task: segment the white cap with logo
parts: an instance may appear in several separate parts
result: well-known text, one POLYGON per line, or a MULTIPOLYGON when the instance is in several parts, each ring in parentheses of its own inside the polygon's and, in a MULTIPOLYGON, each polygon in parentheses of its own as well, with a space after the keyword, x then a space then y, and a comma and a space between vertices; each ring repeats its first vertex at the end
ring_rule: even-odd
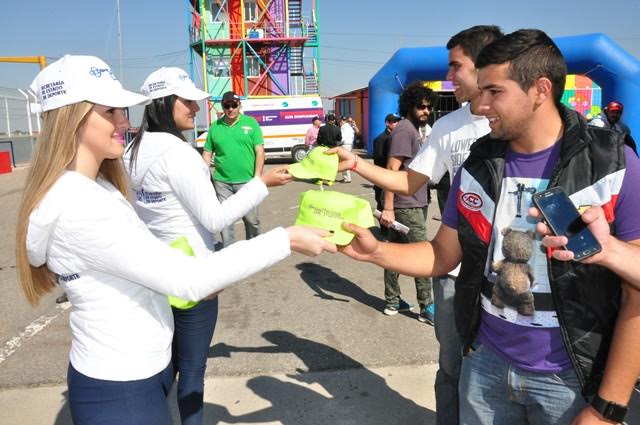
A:
POLYGON ((152 99, 162 98, 171 95, 175 95, 187 100, 199 101, 208 98, 209 94, 202 90, 198 89, 185 71, 176 67, 162 67, 149 75, 144 82, 141 88, 142 93, 152 99))
POLYGON ((111 107, 127 107, 139 104, 146 104, 150 101, 147 97, 124 89, 107 64, 99 58, 91 56, 66 55, 45 68, 39 73, 31 84, 31 88, 37 95, 39 103, 43 112, 84 101, 111 107))

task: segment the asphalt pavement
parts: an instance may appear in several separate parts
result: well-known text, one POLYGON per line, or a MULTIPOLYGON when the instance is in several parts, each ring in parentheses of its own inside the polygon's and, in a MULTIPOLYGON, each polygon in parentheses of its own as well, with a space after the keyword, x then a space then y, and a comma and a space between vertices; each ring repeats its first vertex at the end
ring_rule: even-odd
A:
MULTIPOLYGON (((376 266, 353 261, 342 255, 324 254, 314 259, 295 254, 280 263, 225 290, 220 296, 219 318, 209 354, 205 392, 205 424, 431 424, 435 423, 433 387, 437 360, 437 344, 432 327, 418 321, 416 311, 389 317, 383 315, 383 271, 376 266)), ((60 291, 50 294, 35 309, 28 305, 19 290, 15 274, 15 226, 19 201, 28 169, 23 168, 0 176, 0 279, 2 319, 0 328, 0 424, 71 425, 67 404, 65 383, 70 335, 68 324, 69 304, 54 304, 60 291)), ((261 226, 264 230, 294 224, 300 192, 317 187, 303 182, 295 182, 274 189, 260 207, 261 226)), ((336 190, 361 196, 374 204, 372 186, 354 174, 351 184, 337 183, 327 190, 336 190)), ((415 288, 411 278, 401 277, 404 298, 415 303, 415 288)), ((429 234, 434 235, 439 223, 431 214, 439 215, 435 206, 430 208, 429 234)), ((236 229, 236 235, 244 235, 241 222, 236 229)), ((174 402, 174 423, 179 424, 174 402)))

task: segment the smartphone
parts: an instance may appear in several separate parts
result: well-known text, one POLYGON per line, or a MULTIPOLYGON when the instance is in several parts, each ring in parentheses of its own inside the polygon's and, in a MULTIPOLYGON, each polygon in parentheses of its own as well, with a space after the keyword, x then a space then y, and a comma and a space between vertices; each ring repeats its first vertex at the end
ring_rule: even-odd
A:
POLYGON ((601 251, 601 246, 595 237, 583 221, 580 214, 562 187, 555 187, 548 190, 534 194, 533 199, 534 204, 540 211, 547 224, 555 235, 568 237, 568 242, 563 248, 574 252, 574 261, 580 261, 601 251))

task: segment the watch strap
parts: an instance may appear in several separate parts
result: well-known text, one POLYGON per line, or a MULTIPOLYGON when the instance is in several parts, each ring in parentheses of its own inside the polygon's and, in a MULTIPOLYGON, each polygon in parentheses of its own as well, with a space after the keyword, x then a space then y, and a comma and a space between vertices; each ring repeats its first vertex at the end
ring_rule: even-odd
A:
POLYGON ((602 399, 597 393, 591 402, 591 406, 597 411, 606 419, 613 421, 617 423, 623 422, 625 418, 628 411, 628 407, 612 402, 602 399))

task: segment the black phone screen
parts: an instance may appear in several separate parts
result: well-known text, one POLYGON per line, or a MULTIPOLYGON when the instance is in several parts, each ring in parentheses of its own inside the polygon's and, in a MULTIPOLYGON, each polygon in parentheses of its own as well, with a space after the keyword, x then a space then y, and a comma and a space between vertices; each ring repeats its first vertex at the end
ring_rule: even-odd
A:
POLYGON ((536 205, 540 210, 551 229, 557 235, 564 235, 569 239, 565 249, 573 251, 575 260, 582 259, 599 252, 601 248, 598 242, 581 218, 580 214, 562 188, 553 188, 549 190, 534 195, 534 201, 536 205))

